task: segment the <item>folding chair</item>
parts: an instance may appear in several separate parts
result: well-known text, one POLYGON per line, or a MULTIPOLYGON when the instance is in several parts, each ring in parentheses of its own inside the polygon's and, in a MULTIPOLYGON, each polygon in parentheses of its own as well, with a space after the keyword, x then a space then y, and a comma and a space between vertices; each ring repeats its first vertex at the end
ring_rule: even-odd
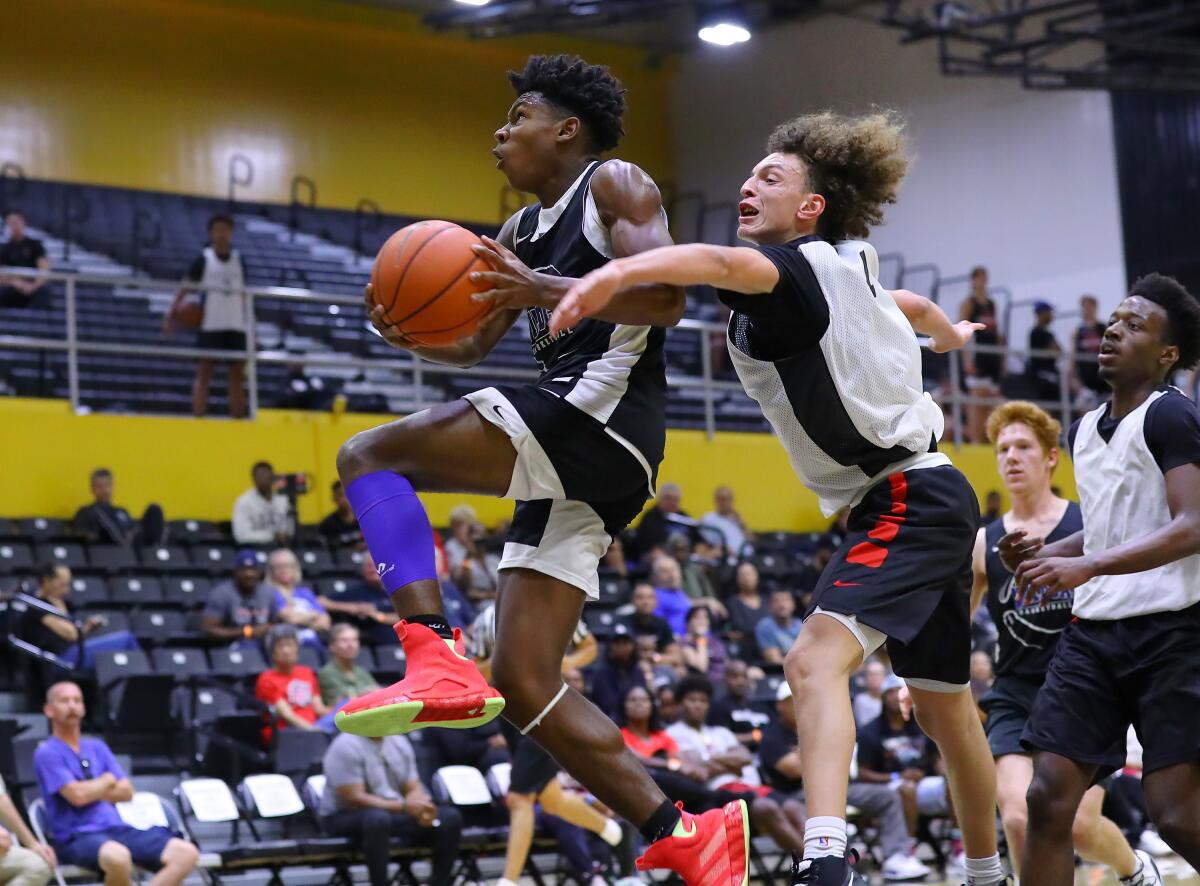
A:
POLYGON ((279 840, 265 841, 257 838, 243 817, 232 792, 225 782, 214 778, 194 778, 181 781, 176 794, 189 836, 201 850, 202 858, 208 853, 219 858, 221 868, 230 872, 254 869, 270 870, 272 886, 283 886, 277 872, 300 855, 300 846, 296 840, 279 840))
POLYGON ((484 879, 478 864, 479 856, 494 851, 503 851, 507 841, 506 815, 502 817, 494 803, 494 798, 482 773, 474 767, 462 765, 440 767, 433 776, 431 788, 435 801, 453 805, 461 812, 464 823, 462 838, 459 875, 478 882, 484 879))
POLYGON ((320 836, 294 783, 285 775, 277 773, 264 773, 245 777, 238 786, 238 794, 247 813, 249 825, 257 837, 279 835, 286 838, 300 831, 300 854, 292 863, 305 865, 325 862, 336 862, 349 849, 349 842, 343 838, 320 836))
MULTIPOLYGON (((99 885, 103 879, 102 874, 98 871, 71 865, 60 865, 54 871, 54 876, 59 886, 66 886, 67 882, 85 882, 99 885)), ((32 829, 37 840, 41 843, 49 845, 46 811, 44 800, 40 796, 28 805, 28 815, 32 829)))

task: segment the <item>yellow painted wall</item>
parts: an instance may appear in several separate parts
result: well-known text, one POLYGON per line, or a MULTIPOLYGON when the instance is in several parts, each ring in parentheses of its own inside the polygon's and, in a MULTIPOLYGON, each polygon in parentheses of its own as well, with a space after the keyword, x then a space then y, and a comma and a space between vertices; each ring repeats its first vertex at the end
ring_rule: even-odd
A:
POLYGON ((225 196, 229 156, 243 152, 255 162, 256 180, 240 194, 250 200, 285 201, 292 176, 303 173, 317 182, 319 206, 350 207, 366 195, 390 212, 484 222, 498 221, 502 180, 488 151, 513 95, 504 72, 521 68, 530 52, 576 51, 592 61, 611 65, 630 90, 621 156, 642 165, 662 183, 671 180, 666 70, 647 70, 637 49, 554 38, 476 42, 424 30, 413 15, 331 0, 39 0, 22 14, 6 16, 0 64, 0 162, 17 161, 34 177, 218 196, 225 196))
MULTIPOLYGON (((380 416, 266 410, 255 422, 73 414, 65 401, 0 399, 0 462, 5 473, 0 488, 0 516, 69 516, 89 498, 87 476, 95 466, 108 466, 116 473, 117 502, 137 513, 151 501, 161 502, 170 518, 229 519, 234 498, 250 486, 250 466, 259 459, 269 459, 280 472, 308 472, 316 490, 300 501, 301 520, 315 523, 332 508, 329 486, 335 478, 334 461, 339 445, 354 432, 379 424, 380 416)), ((742 515, 753 528, 811 531, 826 527, 813 496, 796 479, 778 442, 769 434, 722 433, 709 442, 701 432, 670 430, 666 457, 659 479, 681 484, 685 508, 697 516, 710 508, 713 487, 725 482, 733 486, 742 515)), ((491 498, 455 495, 422 495, 435 525, 447 525, 450 508, 464 501, 472 503, 485 523, 492 524, 509 516, 512 504, 491 498)), ((983 446, 968 446, 950 453, 980 494, 1000 488, 991 452, 983 446)), ((1070 467, 1060 467, 1055 479, 1072 498, 1075 490, 1070 467)))

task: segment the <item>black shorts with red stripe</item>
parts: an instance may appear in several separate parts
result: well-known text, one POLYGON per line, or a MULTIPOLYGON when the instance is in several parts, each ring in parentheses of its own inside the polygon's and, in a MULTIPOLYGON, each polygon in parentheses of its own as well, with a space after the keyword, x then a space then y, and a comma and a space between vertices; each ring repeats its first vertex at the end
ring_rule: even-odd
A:
POLYGON ((893 474, 871 488, 849 515, 846 539, 827 565, 814 592, 812 608, 851 616, 888 637, 887 647, 895 672, 903 677, 959 685, 969 682, 971 558, 979 521, 978 501, 965 476, 954 466, 945 465, 893 474))

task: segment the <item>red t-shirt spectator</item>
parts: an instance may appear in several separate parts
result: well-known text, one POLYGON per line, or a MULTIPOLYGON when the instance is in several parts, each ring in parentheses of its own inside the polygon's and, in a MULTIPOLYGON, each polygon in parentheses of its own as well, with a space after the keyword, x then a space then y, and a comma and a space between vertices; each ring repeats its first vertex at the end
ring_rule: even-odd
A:
POLYGON ((650 758, 663 753, 669 760, 678 756, 678 746, 675 740, 665 731, 652 732, 647 740, 634 733, 626 727, 620 730, 625 743, 634 753, 643 758, 650 758))
MULTIPOLYGON (((287 701, 297 715, 310 723, 315 723, 319 717, 313 706, 313 699, 319 697, 319 685, 314 672, 307 666, 296 664, 287 675, 273 668, 259 675, 256 682, 255 694, 258 699, 268 704, 273 704, 281 699, 287 701)), ((275 725, 276 730, 288 727, 287 721, 279 719, 275 725)), ((271 730, 268 726, 264 731, 264 741, 269 743, 271 730)))

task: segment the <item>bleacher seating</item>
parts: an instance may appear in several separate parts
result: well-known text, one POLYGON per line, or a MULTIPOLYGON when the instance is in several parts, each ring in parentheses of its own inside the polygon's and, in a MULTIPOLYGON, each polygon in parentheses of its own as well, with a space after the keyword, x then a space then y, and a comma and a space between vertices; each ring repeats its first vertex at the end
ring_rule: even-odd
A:
MULTIPOLYGON (((143 273, 159 280, 179 280, 201 247, 208 216, 228 209, 225 201, 182 195, 28 180, 20 199, 34 236, 45 240, 53 268, 116 277, 143 273), (144 235, 147 224, 157 232, 150 243, 134 238, 136 218, 144 235), (89 207, 82 220, 63 208, 89 207)), ((373 254, 389 233, 413 219, 397 216, 383 217, 378 228, 367 232, 356 230, 353 213, 272 205, 237 206, 235 244, 245 260, 249 285, 307 287, 324 293, 358 296, 368 278, 373 254)), ((476 375, 464 376, 426 375, 419 391, 411 373, 332 366, 311 370, 325 381, 326 401, 340 390, 356 411, 410 412, 422 404, 444 401, 488 384, 487 369, 534 372, 523 319, 500 342, 476 375)), ((127 354, 85 354, 80 357, 81 400, 92 410, 168 413, 189 413, 192 366, 188 360, 127 354)), ((263 298, 257 302, 257 337, 260 348, 360 358, 395 358, 396 352, 369 331, 359 308, 263 298)), ((184 333, 164 341, 159 328, 174 292, 88 283, 78 285, 78 321, 82 340, 150 345, 191 345, 192 339, 184 333)), ((7 385, 20 396, 67 396, 65 357, 61 352, 0 351, 9 364, 7 385)), ((61 338, 65 321, 63 293, 53 285, 50 308, 6 310, 6 333, 61 338)), ((716 393, 715 412, 720 428, 735 430, 764 430, 766 426, 757 406, 736 385, 716 393)), ((679 377, 700 375, 702 336, 678 331, 667 338, 668 372, 679 377)), ((699 384, 672 388, 666 417, 673 427, 704 427, 703 392, 699 384)), ((284 365, 259 364, 260 403, 267 406, 291 404, 284 365)), ((211 409, 218 414, 228 407, 222 372, 214 375, 211 409)), ((710 298, 689 301, 689 316, 712 320, 718 312, 710 298)))

